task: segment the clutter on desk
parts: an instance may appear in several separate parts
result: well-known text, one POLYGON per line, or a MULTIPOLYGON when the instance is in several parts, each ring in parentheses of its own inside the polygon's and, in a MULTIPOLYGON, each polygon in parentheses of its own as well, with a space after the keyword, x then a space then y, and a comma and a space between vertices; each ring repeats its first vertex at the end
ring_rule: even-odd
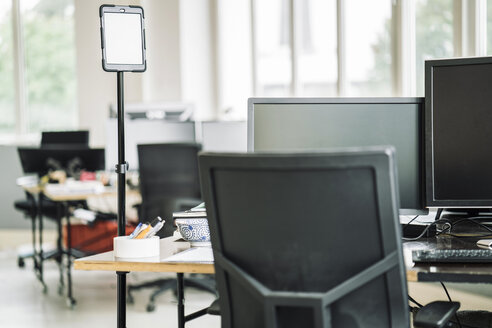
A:
POLYGON ((120 236, 113 239, 114 256, 121 258, 142 258, 159 256, 159 237, 154 235, 163 227, 165 221, 159 216, 149 223, 140 223, 129 236, 120 236))
POLYGON ((210 232, 207 218, 206 209, 204 203, 203 203, 189 210, 180 212, 173 213, 173 219, 179 232, 184 240, 190 242, 192 247, 209 246, 211 245, 210 240, 210 232))
POLYGON ((149 238, 136 239, 132 239, 128 236, 118 236, 113 239, 114 256, 120 258, 139 258, 158 257, 160 252, 160 238, 157 236, 153 236, 149 238))
POLYGON ((88 194, 96 194, 104 192, 104 185, 99 181, 78 181, 70 179, 67 179, 65 183, 61 184, 54 184, 50 183, 45 185, 45 193, 56 195, 64 195, 71 194, 69 195, 88 194))
POLYGON ((142 223, 140 222, 135 229, 130 235, 129 238, 132 239, 139 239, 150 238, 154 236, 163 226, 165 222, 161 217, 157 216, 151 223, 142 223))

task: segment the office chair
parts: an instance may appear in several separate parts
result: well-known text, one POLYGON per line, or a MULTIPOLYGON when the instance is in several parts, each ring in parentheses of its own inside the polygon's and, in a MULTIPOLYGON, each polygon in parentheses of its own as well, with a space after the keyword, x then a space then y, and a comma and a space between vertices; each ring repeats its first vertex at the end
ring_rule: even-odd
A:
MULTIPOLYGON (((409 327, 410 323, 405 274, 398 218, 398 198, 392 149, 368 148, 327 153, 275 154, 200 154, 199 159, 202 187, 211 233, 221 316, 222 327, 324 327, 364 328, 371 327, 409 327)), ((440 302, 437 307, 443 314, 439 319, 449 320, 458 306, 454 303, 440 302)), ((428 315, 414 322, 416 327, 441 327, 437 321, 428 325, 428 315)), ((435 304, 430 313, 437 313, 435 304)))
MULTIPOLYGON (((142 202, 138 209, 139 217, 142 222, 150 221, 159 215, 166 221, 164 226, 158 234, 161 238, 171 236, 175 229, 172 217, 172 212, 186 210, 201 203, 201 198, 197 155, 201 148, 200 144, 188 143, 166 143, 164 144, 156 144, 138 145, 140 189, 142 202)), ((176 279, 160 279, 155 281, 128 286, 128 302, 133 303, 132 292, 138 289, 152 287, 159 287, 151 296, 147 308, 149 312, 154 310, 156 297, 167 290, 176 291, 176 279)), ((202 279, 189 278, 185 280, 185 286, 198 288, 215 294, 215 282, 209 277, 202 279)))
POLYGON ((77 131, 43 131, 41 135, 41 142, 40 144, 41 148, 68 148, 66 147, 74 148, 89 148, 89 131, 85 130, 81 130, 77 131))

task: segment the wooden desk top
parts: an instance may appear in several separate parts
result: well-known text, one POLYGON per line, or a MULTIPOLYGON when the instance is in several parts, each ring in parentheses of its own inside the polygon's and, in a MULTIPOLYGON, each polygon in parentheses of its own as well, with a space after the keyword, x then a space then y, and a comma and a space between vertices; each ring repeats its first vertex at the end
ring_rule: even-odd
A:
MULTIPOLYGON (((48 198, 53 201, 59 202, 70 201, 81 201, 86 200, 91 197, 104 196, 111 196, 116 195, 117 191, 116 187, 105 187, 103 191, 98 193, 94 192, 86 193, 73 193, 61 194, 57 193, 55 194, 50 192, 39 186, 23 186, 22 188, 27 192, 35 195, 41 192, 48 198)), ((126 194, 140 195, 139 190, 131 190, 127 189, 126 194)))
MULTIPOLYGON (((439 236, 441 237, 413 242, 404 242, 404 256, 405 260, 407 280, 410 282, 434 282, 438 281, 449 282, 492 283, 492 264, 446 264, 432 265, 416 264, 412 262, 412 249, 439 248, 444 248, 455 249, 460 247, 471 249, 476 248, 475 244, 476 240, 466 240, 455 238, 448 236, 439 236)), ((112 251, 91 256, 75 260, 74 267, 77 270, 129 271, 166 272, 200 273, 214 273, 214 267, 212 263, 175 263, 163 262, 160 260, 185 250, 190 247, 189 243, 182 241, 175 241, 177 237, 168 237, 161 240, 160 259, 147 259, 131 260, 115 259, 112 251)))
POLYGON ((160 240, 160 254, 159 258, 127 259, 115 258, 112 251, 82 258, 74 261, 74 269, 79 270, 114 271, 124 271, 165 272, 188 273, 199 273, 212 274, 215 272, 213 263, 178 263, 164 262, 161 260, 190 248, 190 244, 175 237, 168 237, 160 240))

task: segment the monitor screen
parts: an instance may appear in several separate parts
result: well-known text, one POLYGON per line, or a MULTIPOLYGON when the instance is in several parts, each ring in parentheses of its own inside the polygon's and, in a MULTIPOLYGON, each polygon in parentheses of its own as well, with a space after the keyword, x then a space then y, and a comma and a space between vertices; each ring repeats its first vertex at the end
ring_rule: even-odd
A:
POLYGON ((426 61, 426 171, 427 205, 435 207, 492 207, 492 129, 490 125, 492 121, 492 93, 490 89, 492 85, 492 57, 468 58, 426 61))
POLYGON ((370 146, 393 146, 396 151, 397 167, 399 178, 400 214, 420 214, 428 212, 424 208, 423 139, 423 98, 324 98, 312 99, 293 98, 281 99, 277 98, 263 99, 250 98, 249 102, 248 125, 248 151, 295 151, 318 150, 332 148, 370 146))

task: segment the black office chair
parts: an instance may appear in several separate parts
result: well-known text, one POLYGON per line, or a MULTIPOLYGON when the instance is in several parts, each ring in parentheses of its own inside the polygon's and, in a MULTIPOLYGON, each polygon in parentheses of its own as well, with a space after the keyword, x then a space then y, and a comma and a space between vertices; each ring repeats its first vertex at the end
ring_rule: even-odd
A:
POLYGON ((69 147, 74 148, 89 148, 89 131, 85 130, 80 130, 76 131, 43 131, 41 135, 41 142, 40 144, 41 148, 65 148, 69 147))
MULTIPOLYGON (((202 187, 210 226, 222 323, 222 327, 344 327, 409 327, 410 319, 397 209, 398 201, 393 155, 389 149, 366 150, 308 154, 203 154, 199 157, 202 187)), ((449 320, 459 304, 442 302, 437 304, 441 311, 440 319, 449 320)), ((425 310, 420 310, 425 317, 415 320, 415 327, 443 327, 436 322, 427 326, 425 310)), ((432 315, 437 305, 433 304, 432 315)))
MULTIPOLYGON (((201 148, 200 144, 188 143, 167 143, 165 144, 158 144, 138 145, 140 188, 142 202, 138 209, 140 221, 145 222, 160 216, 166 221, 164 226, 159 233, 160 238, 171 236, 175 230, 171 213, 188 209, 201 203, 198 163, 197 155, 201 148)), ((154 310, 156 297, 167 290, 171 290, 175 292, 177 283, 175 279, 160 279, 155 281, 128 286, 128 302, 133 303, 132 291, 144 288, 159 287, 151 296, 147 308, 149 312, 154 310)), ((201 279, 189 278, 185 280, 185 286, 198 288, 215 294, 215 281, 209 277, 201 279)))

